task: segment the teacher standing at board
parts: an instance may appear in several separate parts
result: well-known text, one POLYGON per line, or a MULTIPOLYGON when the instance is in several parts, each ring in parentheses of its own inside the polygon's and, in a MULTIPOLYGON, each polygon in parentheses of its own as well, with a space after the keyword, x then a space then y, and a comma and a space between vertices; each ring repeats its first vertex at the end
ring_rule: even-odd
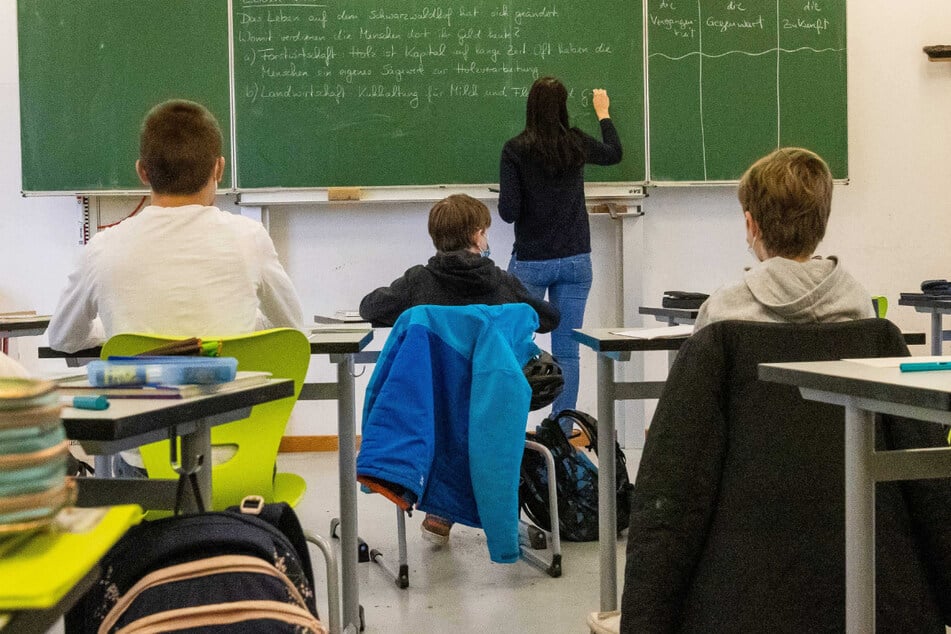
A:
POLYGON ((622 155, 621 143, 609 114, 609 97, 604 89, 594 89, 592 97, 593 107, 600 122, 602 142, 569 125, 566 87, 554 77, 542 77, 533 83, 527 99, 525 130, 505 143, 501 154, 499 213, 504 222, 514 223, 515 241, 508 271, 520 279, 529 292, 541 299, 548 293, 548 299, 561 313, 560 325, 552 332, 552 352, 564 371, 565 390, 553 403, 553 413, 576 407, 579 379, 579 347, 572 337, 572 330, 582 326, 585 307, 592 281, 590 236, 584 190, 584 164, 612 165, 620 162, 622 155))

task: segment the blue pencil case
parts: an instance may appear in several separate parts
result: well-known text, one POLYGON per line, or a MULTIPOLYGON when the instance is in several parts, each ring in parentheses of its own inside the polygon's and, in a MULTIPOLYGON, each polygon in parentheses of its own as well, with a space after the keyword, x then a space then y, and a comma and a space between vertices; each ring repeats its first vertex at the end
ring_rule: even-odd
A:
POLYGON ((146 386, 225 383, 234 380, 237 370, 237 359, 233 357, 202 357, 156 356, 154 357, 111 357, 105 361, 98 360, 90 362, 87 367, 88 382, 95 387, 146 386))

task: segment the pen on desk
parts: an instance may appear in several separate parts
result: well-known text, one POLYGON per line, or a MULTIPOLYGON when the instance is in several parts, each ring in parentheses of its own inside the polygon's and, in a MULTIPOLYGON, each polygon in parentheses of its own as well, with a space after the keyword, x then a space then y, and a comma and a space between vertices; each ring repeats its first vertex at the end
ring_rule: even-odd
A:
POLYGON ((109 401, 105 395, 90 395, 88 396, 61 396, 61 404, 79 409, 94 410, 101 411, 109 408, 109 401))
POLYGON ((951 361, 942 361, 940 362, 911 362, 901 363, 899 366, 901 372, 939 371, 942 370, 951 370, 951 361))

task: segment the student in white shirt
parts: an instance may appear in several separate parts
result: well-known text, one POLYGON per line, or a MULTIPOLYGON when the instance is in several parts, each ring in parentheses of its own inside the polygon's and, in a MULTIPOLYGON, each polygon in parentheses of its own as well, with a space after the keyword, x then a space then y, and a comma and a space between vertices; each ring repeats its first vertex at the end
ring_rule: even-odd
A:
POLYGON ((116 226, 95 235, 84 250, 53 315, 47 331, 51 348, 68 352, 99 345, 115 333, 136 331, 186 336, 235 335, 269 327, 302 327, 302 312, 296 291, 279 261, 270 237, 261 223, 214 208, 215 191, 224 171, 225 159, 221 155, 221 132, 212 114, 195 102, 175 100, 156 105, 144 120, 140 142, 140 157, 135 165, 141 181, 151 188, 151 205, 116 226))
MULTIPOLYGON (((69 353, 102 344, 111 336, 123 332, 144 332, 178 336, 228 336, 271 327, 302 328, 302 312, 298 296, 278 257, 269 235, 260 223, 213 207, 218 183, 222 177, 226 160, 221 155, 221 131, 212 114, 198 103, 174 99, 154 107, 144 120, 140 140, 140 157, 134 165, 141 181, 151 189, 151 205, 116 226, 95 235, 85 248, 52 317, 47 332, 51 348, 69 353)), ((142 464, 138 452, 123 452, 124 461, 141 470, 142 464)), ((119 460, 117 475, 135 475, 119 460)))

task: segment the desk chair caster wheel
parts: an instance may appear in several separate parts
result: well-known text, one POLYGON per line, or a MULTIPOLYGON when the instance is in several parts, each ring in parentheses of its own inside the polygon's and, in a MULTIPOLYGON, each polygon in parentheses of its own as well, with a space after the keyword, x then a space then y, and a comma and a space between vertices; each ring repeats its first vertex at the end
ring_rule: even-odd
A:
MULTIPOLYGON (((358 563, 365 563, 371 561, 371 558, 368 545, 362 538, 358 537, 358 563)), ((330 526, 330 533, 333 538, 339 539, 338 529, 340 525, 340 521, 339 518, 332 518, 330 526)))

